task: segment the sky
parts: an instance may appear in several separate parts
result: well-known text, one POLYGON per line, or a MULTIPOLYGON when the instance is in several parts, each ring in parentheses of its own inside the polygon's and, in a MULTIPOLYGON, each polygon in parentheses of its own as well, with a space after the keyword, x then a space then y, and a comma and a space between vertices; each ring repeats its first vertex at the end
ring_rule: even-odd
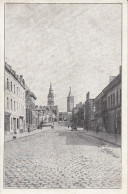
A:
POLYGON ((90 90, 90 97, 95 98, 109 82, 109 76, 114 75, 116 76, 119 72, 119 67, 121 64, 121 4, 5 4, 5 59, 8 64, 11 65, 18 75, 23 75, 23 76, 28 87, 33 91, 37 98, 36 104, 44 106, 47 105, 47 99, 50 83, 51 81, 55 97, 55 105, 59 105, 59 111, 66 111, 67 106, 66 102, 70 85, 74 96, 75 104, 86 101, 86 93, 90 90))

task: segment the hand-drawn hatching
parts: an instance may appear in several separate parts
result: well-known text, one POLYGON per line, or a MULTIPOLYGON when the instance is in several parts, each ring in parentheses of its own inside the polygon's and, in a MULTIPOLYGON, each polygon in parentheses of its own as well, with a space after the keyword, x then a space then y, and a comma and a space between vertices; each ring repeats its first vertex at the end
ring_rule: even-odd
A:
POLYGON ((7 3, 5 6, 5 110, 5 126, 4 131, 5 135, 4 156, 4 188, 17 189, 28 188, 47 189, 49 188, 54 189, 58 188, 63 189, 105 189, 110 188, 114 189, 121 188, 121 126, 122 64, 121 58, 122 52, 121 48, 122 24, 122 4, 89 4, 85 3, 81 4, 36 4, 16 4, 7 3))

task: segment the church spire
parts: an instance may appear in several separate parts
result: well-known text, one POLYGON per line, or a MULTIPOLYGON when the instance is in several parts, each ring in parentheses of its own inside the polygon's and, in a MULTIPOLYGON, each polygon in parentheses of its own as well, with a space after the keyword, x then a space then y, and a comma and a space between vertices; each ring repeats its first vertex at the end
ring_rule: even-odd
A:
POLYGON ((71 92, 71 88, 70 86, 69 94, 67 98, 67 110, 68 114, 70 112, 72 112, 72 110, 74 107, 74 97, 71 92))
POLYGON ((50 89, 52 89, 52 83, 50 81, 50 89))
POLYGON ((69 95, 67 96, 72 96, 71 90, 71 86, 70 85, 69 95))

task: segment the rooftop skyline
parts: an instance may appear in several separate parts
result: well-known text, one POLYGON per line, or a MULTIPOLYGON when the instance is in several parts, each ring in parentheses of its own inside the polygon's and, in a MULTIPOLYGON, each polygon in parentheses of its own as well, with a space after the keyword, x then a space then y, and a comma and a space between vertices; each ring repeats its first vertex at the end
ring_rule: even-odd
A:
POLYGON ((17 73, 23 75, 26 83, 30 89, 37 96, 36 104, 44 106, 47 105, 47 96, 49 91, 50 83, 51 81, 55 99, 55 105, 58 105, 60 111, 66 111, 67 104, 67 97, 69 93, 69 89, 71 86, 73 95, 75 100, 75 104, 86 101, 86 93, 90 90, 90 97, 95 98, 109 82, 109 76, 113 75, 116 76, 119 72, 119 67, 121 64, 121 4, 92 4, 94 5, 86 4, 47 4, 6 4, 5 9, 5 60, 17 73))

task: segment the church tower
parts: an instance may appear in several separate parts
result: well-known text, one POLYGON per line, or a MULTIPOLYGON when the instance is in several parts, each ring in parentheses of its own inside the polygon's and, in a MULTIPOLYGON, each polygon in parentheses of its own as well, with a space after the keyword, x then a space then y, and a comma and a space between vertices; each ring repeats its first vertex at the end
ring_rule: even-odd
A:
POLYGON ((68 114, 70 112, 72 112, 72 110, 74 107, 74 97, 71 92, 71 88, 70 86, 69 96, 68 94, 67 101, 67 110, 68 114))
POLYGON ((50 85, 48 96, 48 106, 52 107, 53 105, 54 107, 54 96, 52 86, 51 82, 50 85))

